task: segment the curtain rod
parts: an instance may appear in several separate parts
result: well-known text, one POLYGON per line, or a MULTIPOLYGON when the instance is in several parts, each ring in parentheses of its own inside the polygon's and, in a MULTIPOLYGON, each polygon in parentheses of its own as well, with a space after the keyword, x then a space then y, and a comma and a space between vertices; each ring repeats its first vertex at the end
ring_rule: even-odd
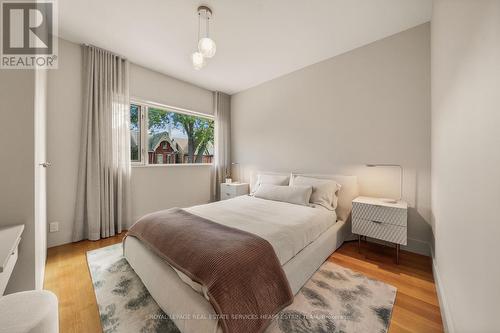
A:
POLYGON ((96 46, 92 44, 85 43, 81 43, 82 46, 90 47, 104 51, 109 53, 124 60, 127 60, 127 58, 121 55, 114 52, 112 52, 103 48, 96 46))

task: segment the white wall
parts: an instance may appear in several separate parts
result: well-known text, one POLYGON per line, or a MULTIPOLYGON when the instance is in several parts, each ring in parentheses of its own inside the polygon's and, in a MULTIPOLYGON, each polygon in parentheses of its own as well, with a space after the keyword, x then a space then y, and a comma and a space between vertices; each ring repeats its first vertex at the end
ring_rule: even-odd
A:
POLYGON ((132 167, 132 195, 134 199, 132 203, 132 207, 133 221, 147 213, 173 207, 184 207, 210 202, 210 165, 193 165, 189 166, 183 165, 173 165, 169 166, 132 167))
POLYGON ((434 263, 441 294, 441 303, 450 332, 498 332, 500 325, 499 307, 500 291, 500 268, 498 256, 500 252, 500 222, 497 209, 500 199, 500 1, 473 1, 437 0, 434 5, 432 28, 432 210, 434 218, 435 244, 434 263))
POLYGON ((428 223, 430 219, 430 29, 428 23, 281 77, 232 96, 232 150, 233 162, 240 163, 248 176, 249 169, 322 173, 338 173, 359 175, 362 195, 398 196, 399 186, 399 171, 363 167, 367 163, 401 163, 405 169, 405 184, 404 197, 412 207, 409 213, 409 245, 412 250, 429 254, 428 242, 432 240, 431 230, 428 223))
MULTIPOLYGON (((59 221, 61 231, 48 234, 48 247, 71 242, 76 194, 80 132, 81 134, 82 74, 82 62, 81 49, 79 45, 59 39, 59 69, 49 71, 48 126, 48 159, 53 165, 48 171, 48 222, 59 221)), ((161 166, 132 168, 132 212, 134 219, 146 213, 175 206, 183 207, 195 204, 205 203, 210 200, 210 171, 208 166, 161 166)), ((209 91, 133 64, 130 66, 130 96, 209 114, 213 114, 212 93, 209 91)))
POLYGON ((132 64, 130 68, 130 96, 143 99, 149 101, 182 108, 207 114, 213 114, 213 105, 212 92, 208 90, 198 87, 184 81, 181 81, 159 73, 137 65, 132 64))
POLYGON ((82 53, 78 45, 59 39, 59 48, 58 69, 49 71, 48 84, 47 145, 47 160, 53 164, 47 171, 47 223, 54 222, 59 222, 59 232, 53 233, 48 233, 48 247, 71 242, 76 196, 76 188, 77 184, 82 116, 82 53))

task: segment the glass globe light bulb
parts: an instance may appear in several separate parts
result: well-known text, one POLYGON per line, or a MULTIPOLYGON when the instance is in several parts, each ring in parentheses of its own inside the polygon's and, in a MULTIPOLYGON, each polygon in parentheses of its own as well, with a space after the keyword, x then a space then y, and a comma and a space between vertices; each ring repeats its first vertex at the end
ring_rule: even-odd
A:
POLYGON ((206 37, 199 39, 198 48, 199 52, 206 58, 211 58, 215 55, 216 51, 216 46, 215 42, 211 39, 207 37, 206 37))
POLYGON ((205 59, 201 52, 194 52, 191 57, 192 59, 192 63, 195 70, 199 70, 203 68, 205 65, 205 59))

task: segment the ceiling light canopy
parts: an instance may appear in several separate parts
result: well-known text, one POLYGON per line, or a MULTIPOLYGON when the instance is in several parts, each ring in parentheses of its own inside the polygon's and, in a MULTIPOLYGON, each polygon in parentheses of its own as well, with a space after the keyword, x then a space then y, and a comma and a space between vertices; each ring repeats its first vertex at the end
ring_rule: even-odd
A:
POLYGON ((205 66, 207 58, 211 58, 215 55, 216 51, 216 45, 214 41, 209 37, 209 28, 210 20, 212 17, 212 12, 210 8, 206 6, 199 6, 198 9, 198 50, 193 53, 191 57, 194 69, 199 70, 205 66), (202 38, 202 20, 205 20, 204 25, 205 29, 202 38))

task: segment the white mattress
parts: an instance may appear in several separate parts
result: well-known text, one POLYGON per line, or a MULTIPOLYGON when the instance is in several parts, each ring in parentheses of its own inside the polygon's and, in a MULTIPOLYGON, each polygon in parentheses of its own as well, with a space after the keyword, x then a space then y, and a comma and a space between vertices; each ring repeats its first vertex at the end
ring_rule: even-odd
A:
MULTIPOLYGON (((270 242, 283 266, 284 271, 294 295, 331 253, 342 244, 346 230, 345 223, 341 221, 336 222, 335 213, 323 208, 313 208, 255 198, 246 196, 185 209, 189 212, 228 226, 256 234, 270 242)), ((215 318, 215 311, 207 299, 203 296, 201 287, 183 274, 175 270, 159 257, 150 251, 137 239, 131 237, 126 239, 124 246, 124 255, 161 308, 170 315, 181 331, 185 333, 198 332, 220 332, 220 327, 215 318)))
MULTIPOLYGON (((216 313, 209 301, 202 295, 180 279, 175 270, 162 259, 151 251, 134 237, 127 237, 124 246, 124 254, 131 266, 138 275, 152 296, 165 313, 168 314, 182 333, 221 333, 222 329, 216 318, 216 313)), ((334 251, 342 245, 345 235, 349 233, 350 227, 343 221, 338 221, 315 240, 285 264, 283 268, 293 293, 296 294, 312 275, 330 255, 334 251)))
MULTIPOLYGON (((336 213, 319 206, 314 208, 310 207, 256 198, 251 196, 240 196, 233 199, 216 202, 208 204, 190 207, 185 210, 191 213, 227 226, 255 234, 267 240, 272 246, 282 266, 308 245, 316 239, 326 230, 336 222, 336 213)), ((187 275, 172 267, 182 281, 209 300, 206 288, 188 277, 187 275)))
POLYGON ((314 208, 312 207, 256 198, 251 196, 240 196, 233 199, 220 201, 208 204, 190 207, 185 210, 191 213, 221 224, 257 235, 268 241, 272 246, 282 266, 336 222, 336 213, 319 206, 314 208))

